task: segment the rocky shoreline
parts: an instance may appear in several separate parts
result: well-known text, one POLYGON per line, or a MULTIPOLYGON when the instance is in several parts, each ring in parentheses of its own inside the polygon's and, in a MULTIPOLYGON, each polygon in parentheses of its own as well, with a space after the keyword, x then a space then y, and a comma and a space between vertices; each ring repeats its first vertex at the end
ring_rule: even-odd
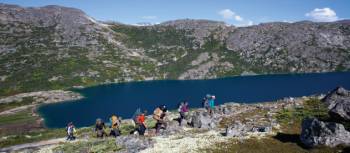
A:
POLYGON ((65 101, 77 100, 83 98, 83 96, 77 93, 71 91, 57 90, 51 90, 49 91, 41 91, 35 92, 23 93, 7 97, 0 99, 0 104, 4 103, 19 102, 20 102, 24 99, 22 98, 32 97, 34 103, 44 103, 46 104, 51 103, 55 103, 65 101))

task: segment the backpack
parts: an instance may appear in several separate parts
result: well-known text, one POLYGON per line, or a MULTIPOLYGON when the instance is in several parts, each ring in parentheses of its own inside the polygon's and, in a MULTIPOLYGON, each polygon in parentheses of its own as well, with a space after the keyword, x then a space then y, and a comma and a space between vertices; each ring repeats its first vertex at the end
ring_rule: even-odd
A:
POLYGON ((137 123, 142 124, 145 120, 145 116, 142 114, 140 114, 137 118, 137 123))
POLYGON ((132 118, 135 123, 137 123, 137 117, 141 114, 141 110, 142 109, 138 108, 133 115, 133 117, 132 118))
POLYGON ((119 124, 119 121, 117 116, 113 115, 111 118, 111 127, 114 128, 118 128, 119 124))
POLYGON ((153 118, 157 120, 159 120, 160 119, 162 114, 162 110, 161 109, 157 107, 154 111, 153 114, 153 118))

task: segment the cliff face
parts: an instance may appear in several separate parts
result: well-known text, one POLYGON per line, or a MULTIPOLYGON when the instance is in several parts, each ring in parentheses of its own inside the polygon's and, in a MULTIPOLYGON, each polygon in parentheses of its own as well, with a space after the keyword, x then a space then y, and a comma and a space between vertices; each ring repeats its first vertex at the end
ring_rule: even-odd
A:
POLYGON ((166 79, 202 79, 247 74, 283 73, 296 72, 314 72, 345 71, 350 69, 350 25, 347 20, 329 23, 300 22, 294 23, 269 23, 246 27, 233 27, 222 22, 189 19, 170 21, 156 25, 144 26, 134 26, 117 23, 103 23, 93 19, 80 10, 58 6, 48 6, 37 8, 25 8, 14 5, 0 4, 0 95, 10 95, 15 93, 49 89, 59 89, 79 85, 91 85, 103 83, 139 80, 166 79))
POLYGON ((265 66, 270 66, 274 69, 280 69, 292 72, 311 72, 334 71, 344 69, 348 69, 350 65, 349 60, 350 37, 349 36, 350 28, 348 24, 342 23, 323 23, 304 22, 290 23, 270 23, 244 28, 240 28, 230 35, 226 42, 229 49, 237 52, 245 58, 253 62, 259 62, 265 66))

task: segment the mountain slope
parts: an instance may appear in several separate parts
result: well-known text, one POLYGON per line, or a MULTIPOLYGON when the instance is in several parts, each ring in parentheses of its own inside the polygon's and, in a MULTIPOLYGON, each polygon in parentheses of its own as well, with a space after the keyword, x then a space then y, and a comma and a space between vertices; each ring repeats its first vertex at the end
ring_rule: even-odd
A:
POLYGON ((22 92, 53 89, 62 89, 81 85, 85 86, 113 82, 120 82, 138 80, 169 79, 203 79, 255 73, 259 74, 272 73, 345 71, 350 69, 350 26, 348 20, 330 23, 298 22, 294 23, 269 23, 248 27, 236 27, 227 25, 222 22, 186 19, 165 22, 157 25, 145 26, 135 26, 118 23, 103 23, 93 19, 80 10, 58 6, 48 6, 37 8, 25 8, 14 5, 0 4, 0 96, 4 96, 22 92))

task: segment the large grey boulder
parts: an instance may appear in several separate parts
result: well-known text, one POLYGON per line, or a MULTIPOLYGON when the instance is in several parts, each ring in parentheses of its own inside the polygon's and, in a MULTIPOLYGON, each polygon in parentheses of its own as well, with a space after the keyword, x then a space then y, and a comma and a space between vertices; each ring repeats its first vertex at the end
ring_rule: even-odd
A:
POLYGON ((191 123, 193 127, 198 128, 203 128, 208 129, 215 128, 216 126, 214 119, 214 118, 209 115, 209 113, 200 111, 195 112, 192 116, 191 123))
POLYGON ((167 122, 167 128, 165 129, 160 129, 160 130, 159 134, 162 135, 172 135, 177 133, 181 133, 183 131, 183 127, 181 126, 179 126, 179 122, 174 120, 167 122))
POLYGON ((122 147, 123 149, 119 152, 128 153, 132 153, 139 152, 142 150, 146 149, 150 147, 153 147, 154 141, 151 139, 150 138, 136 135, 128 135, 124 136, 120 136, 116 138, 116 144, 122 147))
POLYGON ((318 119, 314 118, 307 118, 303 120, 302 125, 302 131, 300 137, 302 143, 309 147, 312 147, 322 145, 333 147, 339 145, 350 145, 350 132, 346 130, 342 124, 340 124, 332 122, 327 122, 319 121, 318 119))
POLYGON ((338 87, 327 95, 322 101, 326 104, 329 110, 329 113, 332 118, 341 120, 350 121, 350 91, 348 91, 345 89, 341 87, 338 87))

